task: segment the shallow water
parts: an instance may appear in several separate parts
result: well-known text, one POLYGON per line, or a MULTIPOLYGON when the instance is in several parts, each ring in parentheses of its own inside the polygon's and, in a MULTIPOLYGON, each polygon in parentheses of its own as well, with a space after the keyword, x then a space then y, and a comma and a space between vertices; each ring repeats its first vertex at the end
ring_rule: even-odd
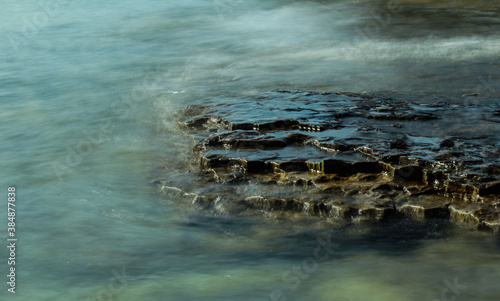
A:
MULTIPOLYGON (((343 227, 302 215, 292 222, 277 220, 264 214, 239 218, 222 212, 204 211, 163 195, 152 181, 190 162, 192 141, 177 128, 176 110, 198 99, 217 96, 231 99, 278 89, 395 93, 430 104, 447 96, 452 103, 499 103, 499 6, 490 2, 456 1, 443 4, 427 1, 402 1, 394 7, 383 1, 185 1, 181 2, 149 0, 75 3, 68 1, 6 1, 0 15, 0 76, 2 151, 1 187, 17 187, 17 288, 15 297, 2 288, 1 300, 255 300, 390 300, 394 299, 411 300, 496 300, 500 275, 498 238, 487 233, 476 233, 445 223, 433 222, 419 226, 404 224, 363 227, 343 227), (327 238, 338 244, 325 260, 316 260, 315 249, 327 238)), ((0 270, 7 275, 8 252, 3 249, 0 270)), ((462 115, 461 124, 475 124, 475 118, 462 115)), ((7 216, 4 205, 0 215, 7 216)))

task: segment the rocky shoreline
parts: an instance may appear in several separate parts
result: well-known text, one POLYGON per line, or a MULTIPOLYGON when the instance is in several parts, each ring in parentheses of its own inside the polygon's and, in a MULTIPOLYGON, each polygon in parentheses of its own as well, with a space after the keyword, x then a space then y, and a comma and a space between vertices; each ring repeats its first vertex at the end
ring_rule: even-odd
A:
POLYGON ((497 139, 500 128, 500 109, 499 105, 459 104, 444 101, 426 102, 403 100, 366 94, 340 93, 319 93, 284 90, 275 90, 267 93, 236 99, 203 99, 182 111, 181 124, 185 132, 193 137, 195 146, 193 152, 199 170, 179 172, 166 177, 162 182, 163 191, 202 206, 237 214, 243 212, 265 212, 279 215, 288 214, 308 214, 347 223, 371 222, 405 218, 414 220, 445 219, 464 224, 473 229, 500 232, 500 152, 497 139))

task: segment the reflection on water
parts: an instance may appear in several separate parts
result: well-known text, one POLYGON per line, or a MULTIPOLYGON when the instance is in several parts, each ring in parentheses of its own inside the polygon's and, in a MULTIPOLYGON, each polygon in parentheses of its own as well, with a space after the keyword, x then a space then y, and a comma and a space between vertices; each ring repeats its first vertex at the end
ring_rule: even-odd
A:
MULTIPOLYGON (((432 102, 445 95, 457 102, 496 101, 499 94, 499 64, 498 5, 492 1, 186 1, 179 3, 151 0, 102 4, 98 1, 65 2, 45 20, 43 3, 32 1, 6 3, 0 15, 1 52, 0 63, 1 127, 4 138, 0 148, 4 157, 1 179, 2 187, 16 185, 18 193, 19 271, 17 300, 255 300, 392 300, 447 300, 496 300, 500 273, 497 238, 484 233, 471 233, 444 223, 387 225, 380 228, 342 227, 301 216, 292 222, 271 219, 264 214, 239 218, 216 212, 205 212, 162 196, 152 181, 162 175, 164 169, 190 164, 192 141, 177 130, 175 110, 199 98, 223 96, 229 98, 281 88, 323 91, 394 92, 432 102), (313 263, 318 240, 329 238, 338 245, 327 259, 313 263), (96 133, 104 139, 87 138, 96 133), (477 95, 462 99, 461 94, 477 95)), ((2 289, 2 300, 13 299, 2 289)), ((2 259, 0 271, 7 271, 7 265, 2 259)), ((464 123, 475 121, 464 115, 464 123)))

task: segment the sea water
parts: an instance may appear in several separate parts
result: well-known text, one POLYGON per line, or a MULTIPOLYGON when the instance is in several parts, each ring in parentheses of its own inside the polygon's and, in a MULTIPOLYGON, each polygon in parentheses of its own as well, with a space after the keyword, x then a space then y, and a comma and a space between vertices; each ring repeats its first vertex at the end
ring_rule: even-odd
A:
MULTIPOLYGON (((497 300, 500 277, 499 239, 490 233, 472 232, 448 223, 378 225, 370 229, 354 227, 336 227, 306 216, 299 224, 273 219, 263 214, 241 218, 215 211, 204 211, 163 195, 154 181, 191 163, 192 141, 179 130, 175 112, 196 99, 221 96, 234 99, 279 88, 315 91, 394 92, 430 102, 445 98, 452 102, 498 104, 499 88, 500 21, 498 5, 483 1, 232 1, 218 0, 158 1, 47 1, 4 1, 0 15, 0 115, 2 167, 0 181, 4 193, 1 214, 3 237, 7 238, 7 187, 16 187, 16 294, 8 292, 9 271, 7 241, 2 239, 0 271, 4 281, 1 300, 497 300)), ((462 124, 478 122, 463 116, 462 124)))

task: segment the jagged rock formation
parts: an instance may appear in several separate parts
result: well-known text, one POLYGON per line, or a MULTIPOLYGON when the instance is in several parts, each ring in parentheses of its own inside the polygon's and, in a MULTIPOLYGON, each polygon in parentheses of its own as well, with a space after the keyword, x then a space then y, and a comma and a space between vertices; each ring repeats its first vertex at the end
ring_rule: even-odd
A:
POLYGON ((238 99, 206 99, 185 109, 181 122, 186 132, 194 137, 195 145, 193 153, 199 164, 199 173, 167 177, 163 183, 163 190, 207 207, 218 207, 230 212, 241 212, 253 208, 279 214, 299 212, 349 222, 376 221, 404 218, 423 220, 430 218, 450 219, 478 229, 500 232, 500 152, 497 141, 500 131, 499 105, 485 105, 451 104, 443 101, 427 104, 370 95, 345 93, 315 93, 298 91, 278 90, 260 95, 238 99))

